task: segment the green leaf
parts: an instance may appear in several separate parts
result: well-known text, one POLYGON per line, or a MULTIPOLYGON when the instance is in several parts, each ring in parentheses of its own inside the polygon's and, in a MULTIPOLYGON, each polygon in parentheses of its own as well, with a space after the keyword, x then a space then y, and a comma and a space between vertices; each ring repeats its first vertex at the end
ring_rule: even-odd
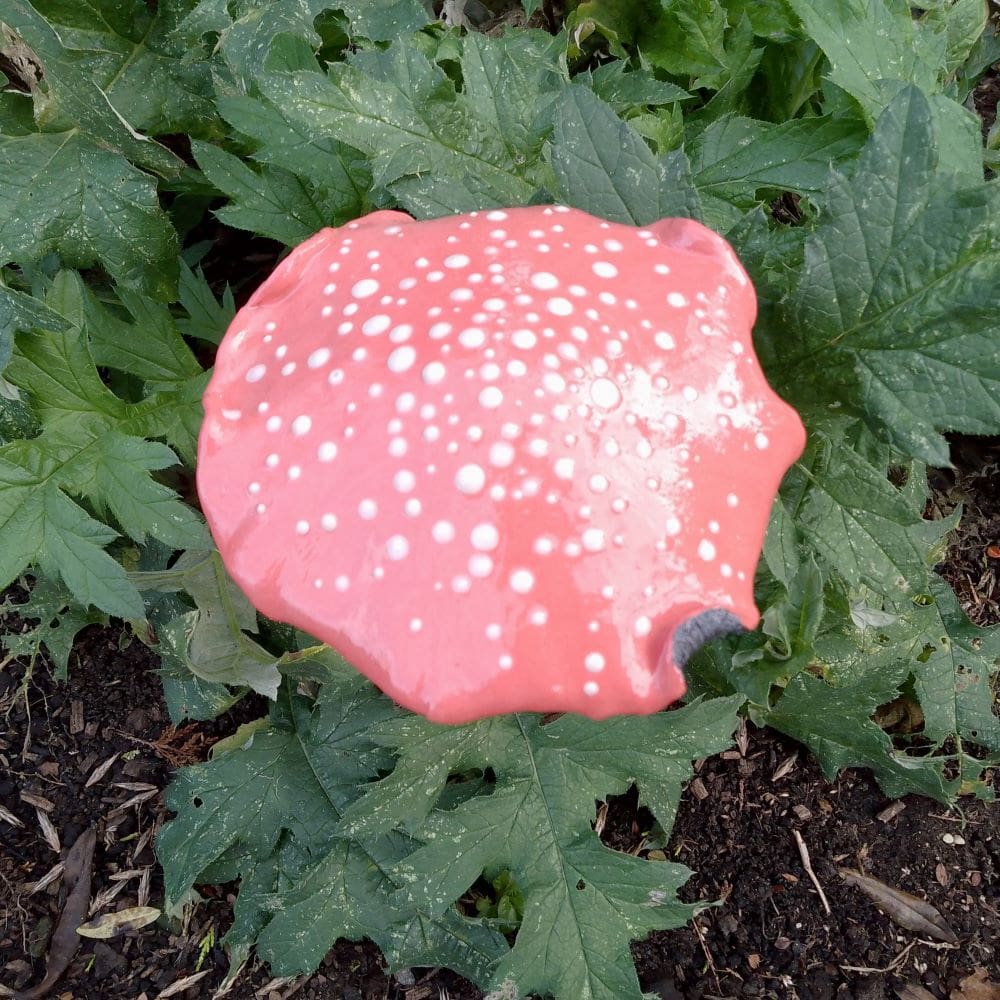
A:
POLYGON ((129 537, 143 544, 149 534, 174 549, 207 547, 212 543, 206 527, 199 515, 179 501, 175 491, 156 481, 150 474, 177 465, 177 456, 165 445, 110 430, 95 439, 92 446, 81 450, 63 469, 64 481, 74 492, 89 496, 97 511, 106 517, 109 512, 129 537))
POLYGON ((576 76, 574 82, 589 86, 599 98, 619 113, 641 106, 660 106, 676 102, 692 100, 693 96, 675 84, 659 80, 648 70, 627 70, 624 61, 612 61, 576 76))
POLYGON ((816 118, 794 120, 775 125, 735 116, 726 116, 712 123, 688 145, 694 181, 701 196, 712 195, 748 208, 760 189, 769 189, 813 196, 825 190, 831 165, 844 163, 858 154, 868 134, 862 125, 851 119, 816 118))
POLYGON ((29 263, 51 252, 58 252, 69 266, 85 267, 99 262, 120 284, 161 300, 171 298, 176 287, 176 233, 158 204, 154 179, 130 165, 127 160, 75 129, 63 132, 11 137, 0 135, 0 174, 6 179, 0 189, 0 259, 29 263))
POLYGON ((337 937, 372 937, 394 967, 442 960, 480 983, 506 948, 503 937, 459 916, 454 910, 437 917, 398 899, 391 869, 412 847, 406 837, 386 830, 370 838, 339 837, 335 831, 342 811, 390 760, 368 733, 398 711, 361 676, 341 667, 329 653, 308 659, 309 673, 323 682, 314 704, 287 687, 267 729, 255 732, 252 741, 198 767, 183 769, 168 792, 168 805, 178 816, 164 827, 156 846, 164 863, 168 896, 178 899, 210 865, 224 858, 242 877, 236 922, 226 941, 238 956, 260 935, 260 949, 275 970, 300 971, 315 969, 337 937))
POLYGON ((226 572, 218 553, 214 551, 186 551, 170 569, 159 571, 141 571, 130 574, 130 578, 140 590, 164 593, 186 592, 195 603, 197 609, 180 615, 158 629, 158 637, 169 649, 171 655, 182 660, 196 676, 213 683, 248 687, 270 698, 276 697, 279 681, 277 658, 245 633, 258 631, 256 611, 226 572))
MULTIPOLYGON (((20 36, 41 63, 46 94, 36 96, 36 119, 43 132, 58 132, 66 128, 66 122, 79 127, 81 143, 90 151, 100 150, 110 163, 116 159, 110 153, 117 152, 137 165, 166 177, 176 176, 183 169, 183 161, 164 147, 142 135, 116 108, 85 66, 80 66, 73 53, 64 46, 57 31, 28 0, 0 0, 0 20, 20 36)), ((0 172, 9 181, 16 178, 0 165, 0 172)), ((112 176, 122 173, 121 167, 109 171, 112 176)), ((7 217, 7 212, 0 209, 0 218, 7 217)), ((59 135, 52 135, 53 140, 59 142, 59 135)), ((69 185, 71 191, 80 185, 69 185)), ((38 155, 37 146, 32 155, 38 155)))
POLYGON ((43 6, 45 20, 57 29, 74 73, 82 73, 100 89, 109 105, 133 128, 152 134, 187 133, 202 134, 217 128, 218 120, 211 98, 212 81, 209 63, 182 59, 184 52, 171 35, 189 6, 186 0, 161 0, 155 5, 69 0, 47 0, 43 6))
POLYGON ((400 750, 399 771, 377 784, 345 818, 346 829, 374 830, 389 808, 424 845, 393 869, 406 886, 400 897, 433 913, 445 913, 485 869, 509 868, 525 899, 524 918, 511 954, 499 962, 491 986, 513 979, 520 994, 553 992, 557 997, 637 998, 641 995, 628 954, 628 943, 655 928, 679 926, 692 912, 674 894, 688 873, 681 866, 640 860, 605 848, 592 830, 595 799, 624 791, 636 780, 641 797, 667 829, 672 824, 682 784, 691 775, 690 759, 727 747, 742 697, 692 704, 678 711, 641 718, 621 718, 598 724, 569 714, 544 727, 539 716, 506 716, 464 727, 439 728, 411 717, 381 727, 379 741, 400 750), (480 771, 487 766, 496 772, 496 785, 489 794, 475 796, 451 808, 432 808, 451 774, 480 771))
POLYGON ((684 154, 679 150, 658 161, 642 137, 587 88, 573 85, 567 88, 556 107, 551 155, 556 181, 554 193, 562 203, 576 207, 607 220, 643 225, 672 214, 697 215, 697 196, 691 184, 684 154))
POLYGON ((58 680, 67 680, 70 656, 77 634, 91 624, 107 624, 106 616, 78 604, 64 586, 50 578, 37 574, 26 603, 21 604, 13 602, 9 595, 0 607, 0 613, 14 613, 24 620, 36 619, 38 624, 19 632, 7 630, 0 637, 0 644, 9 654, 34 659, 39 656, 44 648, 55 668, 54 677, 58 680))
POLYGON ((924 29, 912 16, 909 3, 899 0, 789 0, 789 4, 801 20, 806 30, 824 52, 830 63, 830 79, 857 100, 871 119, 877 118, 887 104, 879 81, 893 80, 916 85, 931 94, 938 89, 938 77, 945 62, 945 40, 941 33, 924 29))
POLYGON ((497 133, 471 97, 457 93, 444 71, 411 45, 395 43, 386 51, 360 53, 351 63, 330 65, 328 77, 316 73, 268 74, 259 81, 264 94, 294 127, 350 145, 364 153, 371 162, 376 186, 386 187, 413 213, 424 216, 493 205, 510 206, 529 202, 540 184, 527 178, 541 176, 531 150, 526 150, 527 163, 516 162, 510 155, 510 145, 497 133))
POLYGON ((390 41, 419 30, 429 23, 429 17, 420 0, 337 0, 335 6, 343 11, 349 19, 353 32, 372 41, 390 41))
POLYGON ((9 459, 17 445, 0 447, 0 588, 6 587, 31 565, 37 562, 49 577, 62 579, 77 602, 84 606, 93 605, 109 614, 124 618, 142 617, 143 602, 122 567, 103 550, 116 536, 116 532, 95 520, 63 493, 50 478, 51 465, 43 459, 30 468, 9 459))
POLYGON ((231 289, 226 285, 221 302, 216 297, 200 269, 195 272, 182 261, 180 267, 179 291, 178 298, 188 317, 175 320, 178 330, 185 336, 218 345, 235 314, 235 306, 231 289))
POLYGON ((1000 630, 976 628, 961 610, 952 590, 939 576, 932 575, 926 595, 892 606, 891 620, 861 629, 848 622, 819 643, 817 653, 828 661, 835 676, 850 679, 883 672, 897 673, 903 667, 914 676, 914 691, 924 713, 924 735, 937 745, 951 739, 976 743, 991 750, 1000 749, 1000 722, 994 713, 995 694, 993 685, 1000 663, 1000 630))
POLYGON ((820 404, 847 405, 862 415, 871 428, 900 452, 931 464, 948 465, 948 447, 938 431, 953 430, 979 434, 995 433, 1000 424, 1000 354, 995 349, 1000 320, 989 290, 1000 282, 999 194, 996 185, 958 186, 950 175, 937 168, 937 144, 927 100, 916 89, 905 89, 883 114, 851 178, 832 172, 823 221, 807 244, 798 286, 783 308, 781 332, 765 333, 760 346, 770 375, 808 412, 820 404))
POLYGON ((294 174, 279 167, 264 167, 255 172, 237 157, 209 144, 193 141, 192 149, 199 166, 211 183, 230 198, 230 204, 215 210, 216 216, 226 224, 272 238, 291 246, 297 245, 326 225, 341 225, 349 217, 338 212, 339 198, 329 199, 324 190, 317 190, 294 174))
POLYGON ((861 677, 840 685, 832 685, 808 673, 801 673, 792 679, 774 708, 760 714, 761 721, 805 744, 816 756, 827 779, 832 781, 844 767, 866 767, 871 769, 886 795, 894 799, 913 792, 948 803, 956 788, 942 776, 942 759, 928 756, 908 755, 893 748, 891 738, 869 718, 877 707, 895 699, 908 671, 905 664, 897 664, 895 669, 865 672, 861 677))
POLYGON ((943 536, 957 525, 957 517, 927 522, 921 516, 923 505, 890 484, 884 468, 876 468, 846 442, 836 442, 821 431, 814 434, 805 453, 786 478, 781 491, 781 501, 792 516, 805 542, 827 566, 837 571, 852 589, 863 585, 894 599, 907 593, 920 592, 928 586, 929 569, 937 557, 936 547, 943 536))

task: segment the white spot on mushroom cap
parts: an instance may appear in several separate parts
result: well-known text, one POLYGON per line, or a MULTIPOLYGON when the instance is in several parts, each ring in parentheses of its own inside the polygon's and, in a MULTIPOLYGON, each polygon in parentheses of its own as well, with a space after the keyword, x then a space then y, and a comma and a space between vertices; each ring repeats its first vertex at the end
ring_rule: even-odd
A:
POLYGON ((472 495, 479 493, 484 488, 486 481, 486 474, 482 467, 473 463, 469 463, 460 467, 455 476, 455 484, 461 494, 472 495))
POLYGON ((360 280, 353 285, 351 291, 353 298, 365 298, 375 294, 379 288, 379 284, 376 280, 368 278, 360 280))
POLYGON ((526 568, 517 568, 511 573, 509 581, 511 589, 516 593, 521 594, 527 594, 533 589, 535 582, 535 577, 532 571, 526 568))

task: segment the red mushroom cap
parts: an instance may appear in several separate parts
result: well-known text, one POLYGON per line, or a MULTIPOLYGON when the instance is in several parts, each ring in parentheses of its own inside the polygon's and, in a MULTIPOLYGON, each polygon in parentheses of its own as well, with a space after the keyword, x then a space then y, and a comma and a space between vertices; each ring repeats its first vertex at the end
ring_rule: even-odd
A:
POLYGON ((435 721, 455 723, 507 711, 577 711, 595 718, 660 709, 684 693, 679 663, 704 636, 758 623, 751 583, 779 478, 804 447, 804 431, 796 414, 769 389, 751 347, 756 296, 728 243, 696 222, 671 218, 643 228, 611 224, 559 205, 484 212, 420 222, 388 210, 316 235, 289 255, 238 314, 223 340, 208 390, 199 451, 198 488, 214 537, 233 577, 263 614, 298 626, 332 645, 392 697, 435 721))

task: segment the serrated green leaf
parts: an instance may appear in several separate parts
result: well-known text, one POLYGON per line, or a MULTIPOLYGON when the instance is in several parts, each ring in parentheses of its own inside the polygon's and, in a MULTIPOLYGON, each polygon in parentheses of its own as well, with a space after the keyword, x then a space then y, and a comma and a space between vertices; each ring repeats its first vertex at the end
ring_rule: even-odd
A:
POLYGON ((643 225, 672 214, 696 215, 697 196, 690 182, 686 157, 679 150, 658 161, 642 137, 587 88, 574 85, 566 89, 555 110, 551 157, 556 179, 554 194, 562 202, 607 220, 643 225))
POLYGON ((806 745, 816 756, 828 780, 833 780, 844 767, 866 767, 871 769, 886 795, 893 799, 916 792, 946 803, 955 792, 954 784, 944 779, 942 759, 923 755, 908 755, 893 749, 891 738, 869 718, 877 707, 894 699, 908 672, 906 664, 897 664, 895 668, 869 672, 850 682, 834 686, 808 673, 801 673, 792 679, 774 708, 761 714, 762 721, 806 745))
POLYGON ((691 912, 674 895, 687 873, 681 866, 641 861, 606 849, 592 832, 593 799, 624 791, 634 779, 642 797, 666 827, 671 825, 682 785, 690 773, 690 760, 728 745, 741 697, 691 705, 671 713, 594 723, 569 714, 544 727, 539 716, 508 716, 449 730, 409 718, 383 726, 378 741, 398 746, 403 777, 390 775, 344 817, 348 828, 365 830, 389 805, 388 794, 403 794, 394 815, 406 815, 415 837, 426 844, 394 868, 406 886, 399 896, 434 913, 444 913, 485 868, 509 868, 525 899, 524 919, 511 953, 499 963, 491 985, 512 979, 521 993, 552 992, 558 997, 638 998, 640 993, 634 970, 626 959, 628 942, 652 929, 679 925, 691 912), (465 772, 491 766, 497 774, 495 790, 445 810, 431 808, 451 771, 465 772), (418 788, 404 792, 411 777, 418 788))
MULTIPOLYGON (((86 140, 88 147, 101 150, 109 156, 113 150, 137 165, 167 177, 176 176, 183 168, 183 161, 161 145, 140 134, 114 106, 86 68, 79 66, 73 54, 63 44, 56 30, 28 0, 0 0, 0 20, 18 34, 41 62, 47 95, 37 99, 36 116, 43 130, 64 128, 66 122, 79 126, 82 141, 86 140)), ((2 170, 4 178, 13 179, 8 170, 2 170)))
POLYGON ((801 20, 806 30, 824 52, 830 63, 830 79, 858 101, 871 119, 877 118, 887 104, 879 82, 889 80, 913 84, 932 94, 938 87, 938 78, 944 65, 946 44, 942 33, 924 29, 911 13, 910 5, 902 0, 789 0, 789 4, 801 20))
POLYGON ((192 509, 179 502, 176 492, 156 481, 150 474, 177 465, 177 456, 165 445, 110 430, 95 438, 92 445, 81 450, 62 470, 64 485, 90 498, 96 510, 104 515, 108 511, 130 537, 141 544, 145 542, 148 534, 174 549, 205 548, 212 543, 204 522, 192 509))
POLYGON ((392 704, 353 670, 320 671, 323 682, 315 705, 295 693, 284 697, 269 729, 256 732, 252 743, 195 768, 184 769, 168 793, 168 804, 179 814, 162 831, 157 846, 164 860, 168 894, 175 899, 210 865, 227 854, 243 876, 235 926, 226 940, 240 955, 256 939, 275 969, 302 971, 315 968, 338 937, 372 937, 393 965, 420 964, 447 956, 450 966, 481 982, 506 946, 501 936, 459 916, 454 910, 438 918, 396 899, 390 871, 412 846, 403 835, 390 833, 363 839, 337 837, 335 827, 343 810, 389 759, 372 741, 368 731, 397 713, 392 704))
POLYGON ((781 497, 788 513, 792 514, 805 543, 819 556, 823 564, 837 571, 853 589, 863 585, 892 598, 920 591, 928 585, 929 571, 937 543, 957 522, 957 517, 927 522, 921 516, 921 507, 890 483, 885 470, 874 467, 859 452, 821 433, 815 433, 802 457, 783 483, 781 497))
POLYGON ((177 318, 176 324, 179 331, 185 336, 218 345, 235 314, 235 305, 232 292, 228 285, 224 289, 221 301, 217 299, 201 270, 194 270, 181 261, 178 300, 187 314, 187 318, 177 318))
POLYGON ((89 608, 81 607, 64 587, 50 578, 37 574, 26 603, 14 603, 9 595, 0 607, 0 611, 15 613, 27 621, 37 618, 38 624, 21 631, 5 631, 0 637, 0 644, 9 654, 35 659, 44 648, 55 668, 54 677, 58 680, 66 680, 68 676, 69 659, 77 634, 91 624, 108 624, 106 616, 89 608))
POLYGON ((1000 355, 995 348, 1000 326, 990 289, 1000 283, 999 193, 995 184, 960 187, 948 173, 937 169, 937 143, 926 98, 912 87, 902 92, 884 113, 851 178, 832 172, 823 223, 809 240, 798 286, 784 308, 781 346, 771 334, 762 338, 761 347, 769 373, 809 410, 819 403, 852 406, 881 437, 901 452, 931 464, 948 465, 948 448, 938 431, 958 430, 970 433, 995 433, 1000 424, 1000 355))
POLYGON ((536 162, 514 163, 504 141, 479 114, 476 106, 464 94, 458 94, 443 70, 411 45, 395 43, 385 52, 362 52, 350 63, 331 65, 328 77, 317 73, 269 74, 259 80, 263 93, 294 127, 351 145, 370 159, 376 185, 389 188, 410 211, 420 216, 460 210, 491 205, 507 206, 528 203, 539 185, 528 178, 540 175, 536 162))
POLYGON ((125 158, 75 130, 10 138, 0 135, 0 174, 6 180, 0 188, 0 260, 29 263, 51 252, 59 253, 67 265, 85 267, 99 262, 121 285, 161 300, 171 297, 176 286, 176 234, 158 203, 154 179, 133 167, 125 158))
POLYGON ((165 593, 186 592, 195 603, 197 609, 180 615, 158 628, 158 638, 168 649, 170 655, 186 663, 192 673, 211 683, 248 687, 270 698, 276 697, 279 681, 278 658, 248 636, 247 632, 256 633, 258 629, 255 610, 226 572, 218 553, 214 551, 186 551, 169 570, 130 573, 130 580, 141 590, 165 593))
POLYGON ((15 444, 0 448, 0 569, 0 588, 5 587, 33 563, 38 563, 48 576, 61 578, 77 602, 84 606, 93 605, 109 614, 124 618, 142 617, 142 600, 120 565, 103 550, 115 538, 116 532, 92 518, 61 491, 49 477, 51 465, 43 460, 32 470, 10 460, 15 444))
POLYGON ((40 300, 24 292, 9 287, 0 281, 0 372, 2 372, 10 359, 13 350, 14 334, 38 328, 57 330, 63 329, 68 325, 66 320, 40 300))
POLYGON ((253 170, 237 157, 208 143, 192 142, 192 149, 199 166, 211 183, 230 198, 230 204, 215 210, 216 216, 226 224, 271 238, 290 246, 297 245, 325 226, 342 224, 347 218, 338 212, 340 199, 335 197, 332 204, 323 190, 317 190, 298 176, 279 167, 263 167, 258 171, 253 170))

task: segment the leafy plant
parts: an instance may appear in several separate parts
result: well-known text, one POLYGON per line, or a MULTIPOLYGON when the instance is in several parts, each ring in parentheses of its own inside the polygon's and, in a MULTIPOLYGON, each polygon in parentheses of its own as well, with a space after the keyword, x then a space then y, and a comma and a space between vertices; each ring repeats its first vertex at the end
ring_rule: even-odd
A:
POLYGON ((0 584, 30 583, 28 602, 3 605, 38 625, 1 639, 10 657, 48 655, 66 675, 77 630, 116 615, 160 653, 165 695, 173 720, 214 718, 252 689, 272 699, 270 713, 219 746, 211 761, 178 772, 158 846, 171 901, 201 883, 241 879, 234 924, 225 940, 235 970, 254 948, 280 975, 315 969, 336 937, 372 937, 392 965, 448 965, 487 989, 570 997, 640 997, 627 943, 653 930, 682 924, 696 909, 677 900, 683 867, 610 850, 595 831, 595 801, 631 787, 668 835, 692 759, 725 749, 742 713, 808 745, 829 777, 846 766, 869 767, 888 794, 989 795, 982 771, 1000 752, 996 694, 1000 632, 974 627, 935 570, 961 517, 928 519, 926 466, 948 464, 947 432, 1000 434, 1000 326, 992 292, 1000 280, 1000 201, 978 122, 962 103, 1000 51, 982 0, 936 0, 915 11, 899 0, 682 0, 629 4, 592 0, 570 4, 562 33, 520 28, 497 37, 445 28, 420 1, 161 0, 153 5, 0 2, 0 394, 0 584), (379 207, 399 207, 421 218, 478 208, 557 199, 615 221, 643 224, 667 214, 697 217, 727 234, 752 273, 761 304, 755 344, 772 385, 802 412, 810 443, 777 497, 756 583, 762 628, 711 643, 689 664, 690 704, 670 713, 602 722, 520 715, 445 728, 401 712, 331 652, 257 614, 227 577, 198 511, 191 483, 207 366, 235 307, 230 289, 260 280, 251 266, 222 260, 233 229, 287 246, 379 207), (879 728, 877 710, 905 694, 923 728, 898 741, 879 728), (476 904, 469 890, 485 876, 495 895, 476 904))

